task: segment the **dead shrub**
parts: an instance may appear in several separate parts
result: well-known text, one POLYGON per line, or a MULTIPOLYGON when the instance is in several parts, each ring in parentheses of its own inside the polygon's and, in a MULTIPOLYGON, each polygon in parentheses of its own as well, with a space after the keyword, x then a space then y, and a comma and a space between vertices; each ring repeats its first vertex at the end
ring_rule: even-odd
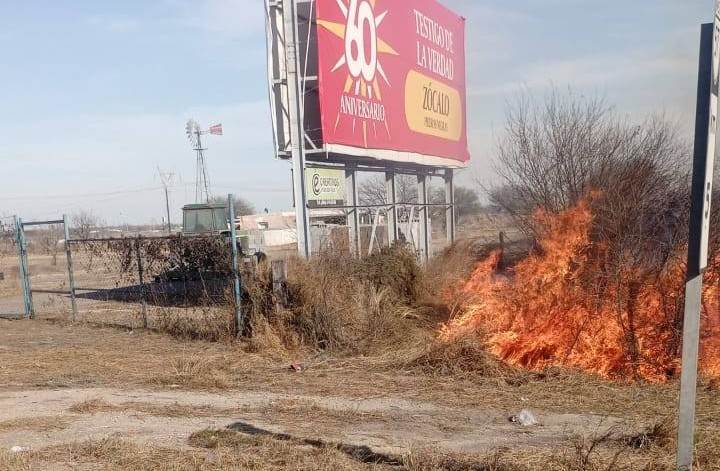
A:
POLYGON ((391 247, 385 247, 369 256, 358 261, 355 276, 360 279, 370 283, 378 290, 385 290, 398 301, 406 303, 413 303, 417 301, 422 273, 415 254, 408 246, 401 244, 391 247))
POLYGON ((638 433, 623 437, 623 442, 628 446, 637 450, 649 450, 657 447, 664 448, 669 446, 673 441, 673 436, 676 426, 671 418, 665 418, 651 424, 638 433))
POLYGON ((280 344, 287 348, 309 347, 313 349, 349 353, 365 353, 407 339, 409 331, 417 326, 418 311, 415 305, 421 288, 422 272, 412 251, 403 246, 394 246, 365 259, 356 259, 346 251, 324 251, 309 260, 294 259, 290 261, 287 288, 287 306, 276 310, 278 300, 274 298, 269 267, 262 267, 245 282, 245 297, 249 304, 246 311, 250 316, 254 350, 266 345, 276 348, 280 344))

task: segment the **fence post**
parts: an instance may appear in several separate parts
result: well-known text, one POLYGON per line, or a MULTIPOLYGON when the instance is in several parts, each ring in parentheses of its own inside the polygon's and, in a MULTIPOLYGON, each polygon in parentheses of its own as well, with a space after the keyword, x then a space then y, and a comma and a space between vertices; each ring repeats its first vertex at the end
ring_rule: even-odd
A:
POLYGON ((233 285, 235 304, 235 314, 237 335, 239 336, 243 334, 245 328, 241 302, 241 285, 238 264, 239 257, 237 245, 237 234, 235 218, 234 197, 231 193, 228 197, 230 229, 230 242, 232 253, 232 263, 233 285))
POLYGON ((29 312, 27 296, 26 275, 23 256, 21 233, 21 223, 18 217, 14 215, 15 236, 18 258, 18 270, 23 298, 23 308, 25 317, 29 317, 29 312))
POLYGON ((279 311, 287 306, 288 301, 287 297, 287 277, 288 273, 287 262, 284 260, 275 260, 271 262, 272 275, 273 291, 276 301, 276 310, 279 311))
POLYGON ((136 240, 136 252, 138 269, 140 288, 141 303, 142 307, 143 328, 147 329, 148 327, 147 311, 145 295, 145 289, 143 268, 141 252, 141 236, 138 236, 136 240))
POLYGON ((78 315, 75 289, 74 274, 74 269, 71 250, 69 225, 67 215, 63 215, 64 234, 66 255, 67 259, 67 264, 72 310, 72 322, 75 322, 78 315))
POLYGON ((35 314, 34 310, 30 280, 29 265, 27 257, 27 242, 25 238, 23 222, 21 218, 15 217, 17 242, 19 258, 21 279, 21 285, 23 293, 24 306, 25 314, 25 318, 34 318, 35 314))

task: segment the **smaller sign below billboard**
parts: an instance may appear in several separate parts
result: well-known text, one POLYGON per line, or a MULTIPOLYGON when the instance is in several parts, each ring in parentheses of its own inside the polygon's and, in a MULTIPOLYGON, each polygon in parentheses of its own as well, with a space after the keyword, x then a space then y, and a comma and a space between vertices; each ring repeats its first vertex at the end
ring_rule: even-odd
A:
POLYGON ((345 178, 344 171, 331 169, 308 168, 306 171, 307 197, 308 201, 344 201, 346 196, 345 189, 345 178))

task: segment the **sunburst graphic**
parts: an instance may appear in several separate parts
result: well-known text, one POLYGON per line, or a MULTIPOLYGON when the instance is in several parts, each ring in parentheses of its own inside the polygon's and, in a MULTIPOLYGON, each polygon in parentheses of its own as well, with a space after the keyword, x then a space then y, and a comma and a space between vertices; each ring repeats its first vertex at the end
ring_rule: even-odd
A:
MULTIPOLYGON (((343 41, 345 46, 343 54, 331 70, 333 73, 345 68, 347 75, 343 91, 347 95, 351 94, 364 99, 382 102, 383 93, 378 78, 379 74, 387 87, 392 86, 382 65, 380 54, 391 55, 399 55, 396 51, 379 36, 379 28, 388 14, 387 10, 375 15, 377 0, 335 0, 346 21, 345 24, 326 20, 318 20, 317 24, 343 41)), ((362 119, 363 142, 367 148, 367 119, 362 119)), ((336 130, 340 122, 342 113, 338 112, 335 125, 336 130)), ((383 119, 388 137, 390 133, 387 119, 383 119)), ((353 134, 355 131, 357 118, 353 116, 353 134)), ((373 132, 377 133, 375 120, 372 120, 373 132)))

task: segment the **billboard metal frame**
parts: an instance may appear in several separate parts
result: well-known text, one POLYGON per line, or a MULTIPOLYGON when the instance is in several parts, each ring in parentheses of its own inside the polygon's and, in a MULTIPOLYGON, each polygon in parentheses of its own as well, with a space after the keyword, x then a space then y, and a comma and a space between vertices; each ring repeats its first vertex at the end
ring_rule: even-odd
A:
POLYGON ((429 260, 431 253, 430 211, 433 206, 445 208, 447 240, 454 244, 456 236, 456 223, 454 191, 454 166, 430 166, 369 158, 330 152, 322 140, 322 134, 319 128, 319 113, 305 112, 317 106, 315 99, 318 89, 317 52, 313 45, 316 0, 265 0, 266 25, 268 57, 268 87, 276 158, 292 162, 293 194, 296 215, 298 252, 305 257, 312 255, 308 201, 306 193, 305 168, 324 168, 344 170, 346 183, 346 206, 323 206, 323 209, 342 209, 347 211, 351 247, 357 255, 361 255, 360 238, 360 210, 376 208, 387 210, 389 242, 392 246, 399 238, 398 207, 410 207, 419 215, 420 221, 418 248, 423 261, 429 260), (360 205, 358 195, 358 172, 379 172, 385 174, 387 205, 360 205), (418 200, 415 204, 397 202, 396 179, 399 175, 417 176, 418 200), (443 177, 445 189, 445 203, 431 204, 429 200, 429 181, 431 177, 443 177))

